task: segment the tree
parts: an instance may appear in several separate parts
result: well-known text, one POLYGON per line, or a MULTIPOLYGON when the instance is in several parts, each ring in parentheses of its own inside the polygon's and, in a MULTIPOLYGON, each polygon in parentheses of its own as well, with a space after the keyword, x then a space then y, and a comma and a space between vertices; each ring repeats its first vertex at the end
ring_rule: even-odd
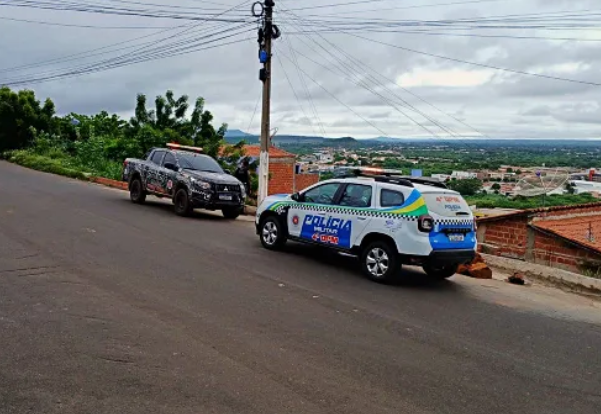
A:
POLYGON ((55 106, 51 99, 46 99, 43 105, 37 100, 33 91, 25 90, 14 92, 9 87, 0 87, 0 153, 8 150, 24 148, 32 144, 36 132, 52 132, 55 112, 55 106))
POLYGON ((496 183, 492 185, 491 188, 493 190, 500 190, 501 188, 500 184, 498 183, 496 183))
POLYGON ((465 196, 472 196, 482 189, 482 181, 475 179, 467 179, 463 180, 452 180, 447 184, 449 188, 460 193, 465 196))
POLYGON ((157 96, 155 100, 155 109, 150 111, 146 107, 146 95, 138 94, 137 99, 135 114, 130 121, 131 136, 137 136, 144 152, 154 146, 163 146, 168 142, 173 142, 202 147, 204 152, 213 157, 218 157, 220 149, 224 142, 227 124, 222 124, 217 131, 212 124, 214 118, 211 112, 204 109, 205 101, 200 97, 196 99, 194 108, 189 119, 186 117, 189 107, 187 94, 175 99, 172 91, 167 91, 165 96, 157 96), (150 132, 149 128, 153 130, 154 134, 150 132))

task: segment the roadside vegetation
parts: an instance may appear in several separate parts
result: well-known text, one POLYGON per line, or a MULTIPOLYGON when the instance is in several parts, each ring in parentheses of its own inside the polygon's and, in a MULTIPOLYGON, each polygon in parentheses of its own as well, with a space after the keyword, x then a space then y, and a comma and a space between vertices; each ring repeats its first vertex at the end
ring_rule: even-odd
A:
MULTIPOLYGON (((201 98, 197 98, 192 109, 187 95, 176 98, 171 90, 155 98, 153 110, 147 109, 147 97, 141 93, 137 97, 135 115, 128 121, 104 111, 92 116, 73 113, 57 117, 54 102, 47 98, 43 103, 36 99, 34 92, 28 90, 14 91, 4 86, 0 90, 0 154, 10 161, 30 168, 75 178, 84 178, 88 175, 120 180, 124 158, 130 157, 143 157, 152 147, 164 147, 166 143, 171 142, 202 147, 205 154, 218 158, 220 148, 225 144, 224 137, 228 125, 213 126, 213 114, 205 108, 205 101, 201 98)), ((242 142, 228 148, 219 161, 226 165, 232 165, 242 154, 242 142)))

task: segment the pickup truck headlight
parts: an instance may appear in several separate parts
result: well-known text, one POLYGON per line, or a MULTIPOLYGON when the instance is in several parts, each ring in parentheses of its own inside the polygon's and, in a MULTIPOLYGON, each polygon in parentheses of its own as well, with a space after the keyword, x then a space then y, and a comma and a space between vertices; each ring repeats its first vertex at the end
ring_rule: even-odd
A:
POLYGON ((211 189, 211 184, 207 182, 195 178, 191 178, 191 182, 193 186, 194 187, 199 190, 202 191, 211 189))
POLYGON ((240 184, 240 188, 242 197, 243 199, 246 198, 246 190, 244 184, 240 184))

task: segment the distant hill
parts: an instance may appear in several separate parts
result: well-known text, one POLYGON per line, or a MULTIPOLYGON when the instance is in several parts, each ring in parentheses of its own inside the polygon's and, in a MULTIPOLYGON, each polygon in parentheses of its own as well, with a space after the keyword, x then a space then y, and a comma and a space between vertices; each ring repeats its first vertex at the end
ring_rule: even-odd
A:
MULTIPOLYGON (((409 137, 398 138, 390 137, 377 137, 365 139, 357 139, 352 137, 328 138, 317 136, 285 135, 275 135, 273 142, 277 146, 301 146, 306 145, 314 147, 343 147, 347 148, 368 147, 378 147, 396 145, 404 146, 409 145, 423 146, 440 145, 450 146, 511 147, 600 147, 601 139, 535 139, 531 138, 513 139, 497 139, 473 137, 469 139, 461 138, 449 138, 443 139, 439 138, 409 137)), ((255 145, 260 143, 260 136, 251 134, 238 129, 227 130, 225 138, 228 143, 234 144, 244 140, 249 144, 255 145)))
MULTIPOLYGON (((318 136, 283 135, 276 135, 273 140, 273 144, 290 145, 345 145, 352 144, 357 142, 354 138, 350 137, 338 138, 326 138, 318 136)), ((249 134, 238 129, 227 130, 225 137, 226 142, 234 144, 244 139, 249 144, 258 144, 261 138, 257 135, 249 134)))

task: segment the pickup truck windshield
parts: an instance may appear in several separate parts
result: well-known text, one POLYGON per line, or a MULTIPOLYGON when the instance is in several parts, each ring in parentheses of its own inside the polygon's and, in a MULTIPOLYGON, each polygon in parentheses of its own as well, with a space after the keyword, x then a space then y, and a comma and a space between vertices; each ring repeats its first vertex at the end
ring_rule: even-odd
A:
POLYGON ((177 153, 178 156, 180 167, 184 169, 196 170, 201 171, 219 173, 223 174, 224 172, 218 163, 213 159, 205 155, 194 154, 190 153, 177 153))

